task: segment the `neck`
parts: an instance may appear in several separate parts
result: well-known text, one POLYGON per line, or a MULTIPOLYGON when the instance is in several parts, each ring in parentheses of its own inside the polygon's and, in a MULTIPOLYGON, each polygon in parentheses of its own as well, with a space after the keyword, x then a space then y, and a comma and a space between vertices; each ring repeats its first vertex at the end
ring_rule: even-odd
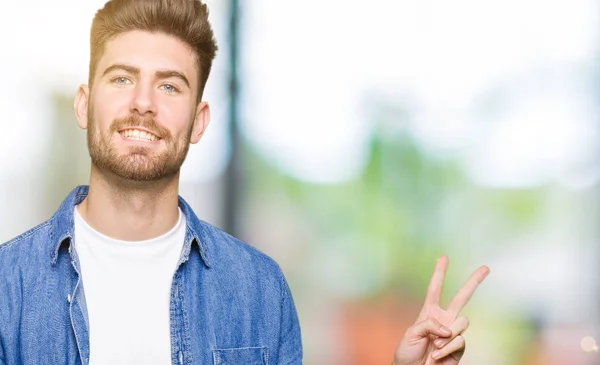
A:
POLYGON ((92 164, 90 183, 88 195, 78 207, 78 212, 89 225, 103 234, 116 239, 130 241, 139 241, 155 238, 167 232, 174 227, 178 220, 178 188, 179 174, 162 180, 149 182, 136 182, 124 181, 118 177, 102 171, 92 164))

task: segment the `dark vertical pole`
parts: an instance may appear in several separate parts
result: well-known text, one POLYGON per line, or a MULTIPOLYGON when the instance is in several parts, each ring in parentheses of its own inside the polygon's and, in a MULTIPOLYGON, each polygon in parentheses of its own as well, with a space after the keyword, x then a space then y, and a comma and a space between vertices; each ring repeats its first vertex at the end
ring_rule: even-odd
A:
POLYGON ((224 204, 224 230, 234 236, 240 235, 240 229, 238 219, 240 211, 241 189, 243 185, 243 181, 241 161, 241 151, 238 121, 239 117, 238 113, 239 95, 238 63, 239 7, 239 0, 229 0, 229 27, 228 37, 229 75, 228 79, 229 101, 229 123, 231 154, 229 163, 225 173, 224 204))

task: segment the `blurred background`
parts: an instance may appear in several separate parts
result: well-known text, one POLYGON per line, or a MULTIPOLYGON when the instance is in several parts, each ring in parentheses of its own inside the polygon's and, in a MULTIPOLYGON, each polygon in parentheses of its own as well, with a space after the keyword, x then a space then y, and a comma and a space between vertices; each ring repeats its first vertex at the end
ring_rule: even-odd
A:
MULTIPOLYGON (((404 330, 413 322, 421 306, 436 259, 444 253, 451 258, 443 299, 446 304, 474 269, 485 263, 492 271, 463 312, 471 319, 464 364, 508 365, 599 364, 600 317, 599 217, 600 157, 600 4, 593 0, 466 0, 446 1, 418 0, 324 1, 208 0, 212 22, 220 50, 204 97, 212 106, 212 122, 202 143, 192 147, 182 169, 181 194, 203 219, 239 237, 278 260, 290 283, 301 321, 307 365, 388 365, 404 330)), ((0 88, 0 243, 48 219, 75 185, 88 184, 89 160, 84 131, 78 130, 71 107, 78 85, 87 82, 89 28, 95 11, 103 6, 104 0, 36 0, 0 4, 0 67, 5 87, 0 88)))

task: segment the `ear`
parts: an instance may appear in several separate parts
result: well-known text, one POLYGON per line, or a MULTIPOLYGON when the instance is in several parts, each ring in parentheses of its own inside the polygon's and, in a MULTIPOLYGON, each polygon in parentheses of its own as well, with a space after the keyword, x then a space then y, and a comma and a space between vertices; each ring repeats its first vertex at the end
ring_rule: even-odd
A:
POLYGON ((197 107, 192 133, 190 139, 190 143, 195 144, 199 142, 201 138, 209 124, 210 120, 210 108, 208 102, 200 102, 197 107))
POLYGON ((79 88, 76 95, 74 102, 74 113, 76 118, 78 122, 79 127, 83 129, 87 129, 88 123, 88 114, 87 116, 89 97, 89 89, 87 85, 82 84, 79 88))

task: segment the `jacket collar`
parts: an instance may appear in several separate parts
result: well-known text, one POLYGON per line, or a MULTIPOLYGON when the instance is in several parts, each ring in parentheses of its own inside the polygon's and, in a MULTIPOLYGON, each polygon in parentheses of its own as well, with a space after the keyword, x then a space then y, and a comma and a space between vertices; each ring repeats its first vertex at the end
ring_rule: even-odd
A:
MULTIPOLYGON (((50 220, 51 228, 49 232, 50 236, 51 250, 51 265, 56 264, 61 246, 65 243, 69 248, 70 253, 72 249, 71 244, 74 237, 74 220, 73 213, 75 206, 81 203, 87 195, 90 187, 84 184, 73 189, 50 220)), ((186 201, 180 195, 178 198, 178 205, 186 218, 186 232, 184 245, 178 265, 186 261, 189 257, 192 246, 197 246, 200 255, 205 265, 210 267, 207 243, 210 237, 209 233, 210 227, 206 222, 200 221, 186 201)))

